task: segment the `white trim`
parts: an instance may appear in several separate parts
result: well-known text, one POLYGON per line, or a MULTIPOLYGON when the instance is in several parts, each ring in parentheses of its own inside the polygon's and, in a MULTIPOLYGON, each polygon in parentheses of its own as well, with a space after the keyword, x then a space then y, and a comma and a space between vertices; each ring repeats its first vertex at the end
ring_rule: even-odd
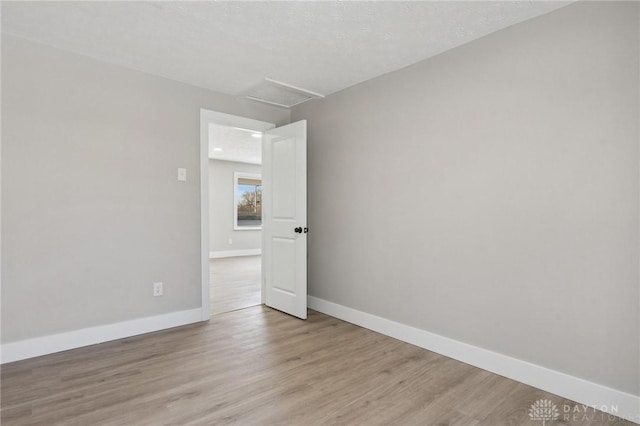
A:
POLYGON ((246 95, 245 98, 254 101, 264 103, 270 105, 288 109, 299 104, 308 100, 313 99, 311 98, 306 98, 303 100, 292 105, 287 105, 279 103, 273 101, 269 101, 264 99, 253 96, 246 95))
POLYGON ((205 321, 210 318, 211 313, 210 302, 210 273, 209 258, 206 256, 209 251, 209 150, 209 135, 210 111, 202 109, 200 111, 200 186, 201 192, 200 196, 201 208, 201 319, 205 321))
POLYGON ((275 124, 258 120, 248 118, 205 109, 201 109, 201 120, 207 124, 212 124, 231 127, 238 129, 251 131, 254 132, 263 132, 276 127, 275 124))
POLYGON ((1 348, 1 363, 7 363, 91 345, 180 326, 201 321, 201 308, 187 310, 104 325, 91 327, 62 333, 3 344, 1 348))
MULTIPOLYGON (((262 132, 275 128, 275 124, 247 118, 218 112, 204 109, 200 109, 200 184, 201 192, 200 196, 201 204, 201 321, 209 320, 211 314, 210 307, 209 258, 210 260, 209 243, 210 234, 209 231, 209 125, 213 124, 238 128, 251 131, 262 132)), ((262 287, 262 297, 264 297, 264 280, 262 287)))
POLYGON ((640 424, 640 397, 614 389, 554 370, 439 335, 311 296, 307 300, 309 308, 397 339, 460 361, 549 392, 588 406, 607 407, 618 407, 618 412, 614 415, 640 424))
POLYGON ((275 85, 280 86, 300 94, 310 96, 314 98, 320 98, 322 99, 326 97, 319 93, 315 92, 282 82, 269 78, 265 78, 265 81, 275 85))
POLYGON ((247 96, 244 98, 254 101, 264 103, 275 106, 289 109, 308 101, 314 99, 313 97, 308 97, 301 100, 292 104, 288 105, 283 104, 272 101, 270 101, 260 98, 252 96, 247 96))
POLYGON ((237 250, 221 251, 209 252, 209 259, 218 258, 236 257, 243 256, 253 256, 262 254, 262 249, 247 249, 243 250, 237 250))

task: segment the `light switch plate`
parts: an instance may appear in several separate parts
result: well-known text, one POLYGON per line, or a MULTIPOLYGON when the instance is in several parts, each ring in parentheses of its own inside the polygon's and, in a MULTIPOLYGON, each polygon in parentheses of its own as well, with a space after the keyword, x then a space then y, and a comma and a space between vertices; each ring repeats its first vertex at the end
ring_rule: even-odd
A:
POLYGON ((186 168, 178 168, 178 181, 186 181, 187 179, 187 172, 186 168))

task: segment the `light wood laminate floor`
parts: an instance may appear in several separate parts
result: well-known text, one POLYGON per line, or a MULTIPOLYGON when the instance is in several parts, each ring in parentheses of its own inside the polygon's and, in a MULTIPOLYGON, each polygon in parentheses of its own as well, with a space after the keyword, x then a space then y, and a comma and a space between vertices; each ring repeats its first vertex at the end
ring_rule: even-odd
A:
POLYGON ((210 259, 210 281, 211 311, 212 315, 258 305, 261 303, 261 256, 244 256, 238 257, 210 259))
MULTIPOLYGON (((543 425, 528 418, 529 405, 540 398, 551 399, 563 413, 562 404, 574 404, 556 396, 322 314, 311 311, 306 322, 262 306, 258 306, 211 317, 210 321, 9 364, 2 366, 2 426, 23 425, 302 425, 543 425)), ((623 420, 610 420, 597 411, 578 421, 548 421, 547 426, 596 424, 631 425, 623 420)))

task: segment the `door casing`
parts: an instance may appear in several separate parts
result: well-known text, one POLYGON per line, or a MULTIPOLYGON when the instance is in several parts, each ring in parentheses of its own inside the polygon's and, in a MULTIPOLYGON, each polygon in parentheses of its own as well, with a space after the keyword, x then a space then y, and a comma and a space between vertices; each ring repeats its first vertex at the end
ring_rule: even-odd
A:
MULTIPOLYGON (((276 124, 209 110, 201 109, 200 114, 201 137, 200 146, 200 182, 201 192, 200 196, 201 206, 201 272, 202 300, 201 309, 202 313, 201 320, 205 321, 209 320, 211 315, 210 302, 210 277, 209 240, 210 236, 209 229, 209 124, 234 127, 254 131, 263 132, 275 128, 276 124)), ((264 305, 265 297, 264 278, 261 277, 261 301, 264 305)))

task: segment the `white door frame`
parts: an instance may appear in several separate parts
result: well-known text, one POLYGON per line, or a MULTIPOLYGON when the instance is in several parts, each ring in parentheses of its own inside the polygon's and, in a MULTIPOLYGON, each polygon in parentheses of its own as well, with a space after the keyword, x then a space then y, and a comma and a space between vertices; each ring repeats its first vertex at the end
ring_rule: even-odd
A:
MULTIPOLYGON (((201 278, 202 292, 201 301, 202 321, 208 321, 211 315, 210 304, 210 272, 209 241, 210 236, 209 229, 209 125, 213 124, 238 128, 261 132, 275 128, 275 124, 205 109, 200 109, 201 138, 200 145, 200 179, 201 193, 200 197, 201 203, 201 278)), ((262 303, 264 303, 264 279, 261 279, 262 292, 261 290, 262 303)))

